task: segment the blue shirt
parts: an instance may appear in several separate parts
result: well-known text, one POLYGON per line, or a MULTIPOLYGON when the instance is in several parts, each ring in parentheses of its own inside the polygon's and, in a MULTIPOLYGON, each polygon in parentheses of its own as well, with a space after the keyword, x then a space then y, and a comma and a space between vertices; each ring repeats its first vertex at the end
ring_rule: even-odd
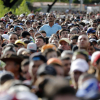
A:
POLYGON ((61 26, 56 24, 55 24, 51 27, 50 28, 49 24, 47 24, 43 25, 42 27, 40 27, 39 31, 45 31, 46 32, 46 36, 49 37, 53 34, 54 34, 59 30, 61 30, 61 26))

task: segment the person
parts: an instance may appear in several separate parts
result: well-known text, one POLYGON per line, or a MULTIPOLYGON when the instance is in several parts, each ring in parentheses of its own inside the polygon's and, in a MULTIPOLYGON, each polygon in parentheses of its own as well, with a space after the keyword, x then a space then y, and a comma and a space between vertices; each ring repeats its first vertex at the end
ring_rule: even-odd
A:
POLYGON ((77 59, 71 63, 70 74, 70 75, 72 79, 72 84, 77 91, 78 88, 78 82, 79 78, 82 74, 87 72, 89 68, 89 66, 87 62, 83 59, 77 59))
POLYGON ((60 59, 56 58, 51 58, 47 61, 47 65, 52 65, 55 69, 57 73, 57 75, 63 77, 64 75, 64 69, 62 68, 63 66, 62 61, 60 59))
POLYGON ((37 75, 36 74, 39 67, 41 65, 47 62, 46 58, 40 53, 38 51, 37 53, 33 53, 30 57, 29 70, 30 76, 31 74, 32 81, 33 79, 35 83, 37 76, 36 78, 37 75))
POLYGON ((9 36, 9 43, 10 43, 14 44, 17 39, 18 41, 18 37, 16 33, 11 33, 9 36))
POLYGON ((23 59, 15 54, 4 54, 6 55, 2 56, 1 60, 6 63, 5 70, 8 71, 12 72, 14 74, 14 78, 20 80, 24 81, 25 80, 21 75, 21 70, 20 65, 22 60, 23 59))
POLYGON ((23 30, 21 26, 15 25, 14 28, 15 31, 18 36, 18 38, 22 38, 19 36, 21 36, 22 30, 23 30))
POLYGON ((79 87, 77 92, 76 95, 77 97, 84 100, 84 99, 87 100, 96 100, 100 99, 99 91, 98 82, 95 76, 91 74, 86 73, 82 75, 81 75, 78 82, 79 87))
POLYGON ((53 13, 49 13, 47 17, 49 23, 44 25, 41 27, 40 27, 39 31, 43 31, 42 30, 46 32, 47 36, 48 37, 49 37, 53 34, 54 34, 59 30, 61 30, 61 26, 54 23, 55 19, 55 15, 53 13))
POLYGON ((59 47, 57 48, 64 50, 70 50, 69 40, 67 38, 63 38, 59 40, 59 47))
POLYGON ((44 31, 40 31, 40 32, 44 38, 45 36, 46 38, 46 32, 44 31))
POLYGON ((63 29, 59 31, 59 35, 60 39, 63 38, 68 38, 69 30, 63 29))
POLYGON ((57 58, 58 57, 57 53, 58 52, 52 49, 47 49, 42 53, 46 58, 48 60, 51 58, 57 58))
POLYGON ((39 50, 40 49, 41 51, 42 45, 43 47, 46 43, 45 38, 41 36, 37 36, 35 39, 35 42, 39 50))
POLYGON ((27 80, 30 80, 31 79, 28 69, 29 71, 29 59, 24 59, 21 63, 21 68, 22 72, 21 73, 23 77, 27 80))
POLYGON ((62 57, 61 55, 61 59, 64 71, 64 75, 65 77, 69 76, 69 74, 71 63, 71 58, 67 56, 63 57, 65 56, 62 57))
POLYGON ((65 80, 61 77, 55 77, 53 78, 49 78, 47 82, 44 86, 44 91, 45 97, 49 100, 79 100, 75 95, 75 89, 73 87, 69 86, 68 81, 65 80))
POLYGON ((86 49, 84 50, 88 51, 89 41, 87 36, 85 35, 80 35, 78 38, 77 45, 79 50, 82 49, 86 49))

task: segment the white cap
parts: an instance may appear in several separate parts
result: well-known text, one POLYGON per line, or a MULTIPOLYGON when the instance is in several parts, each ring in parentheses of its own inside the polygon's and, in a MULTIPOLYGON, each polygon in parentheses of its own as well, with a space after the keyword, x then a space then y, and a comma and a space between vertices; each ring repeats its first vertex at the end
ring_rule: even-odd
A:
POLYGON ((70 70, 70 72, 73 72, 77 70, 77 71, 86 72, 89 68, 89 66, 87 62, 83 59, 76 59, 76 60, 72 62, 70 70))
POLYGON ((8 34, 4 34, 1 36, 5 39, 9 40, 9 38, 8 34))
POLYGON ((27 49, 31 51, 36 52, 37 50, 37 45, 34 43, 30 43, 27 45, 27 49))

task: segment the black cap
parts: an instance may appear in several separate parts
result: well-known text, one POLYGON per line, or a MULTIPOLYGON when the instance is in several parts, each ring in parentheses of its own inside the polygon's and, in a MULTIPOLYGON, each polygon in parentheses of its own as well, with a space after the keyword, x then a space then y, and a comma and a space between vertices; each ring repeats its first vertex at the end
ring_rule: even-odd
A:
POLYGON ((51 75, 56 76, 57 72, 56 74, 56 71, 52 65, 43 64, 38 68, 37 73, 38 76, 45 75, 51 75))

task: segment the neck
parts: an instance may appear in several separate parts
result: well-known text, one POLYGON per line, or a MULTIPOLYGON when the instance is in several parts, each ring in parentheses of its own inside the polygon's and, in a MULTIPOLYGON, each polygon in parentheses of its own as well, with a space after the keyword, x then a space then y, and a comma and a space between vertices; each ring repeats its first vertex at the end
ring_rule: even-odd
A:
POLYGON ((49 26, 52 27, 54 24, 54 22, 49 22, 49 26))
POLYGON ((100 82, 100 70, 96 69, 96 77, 99 82, 100 82))

